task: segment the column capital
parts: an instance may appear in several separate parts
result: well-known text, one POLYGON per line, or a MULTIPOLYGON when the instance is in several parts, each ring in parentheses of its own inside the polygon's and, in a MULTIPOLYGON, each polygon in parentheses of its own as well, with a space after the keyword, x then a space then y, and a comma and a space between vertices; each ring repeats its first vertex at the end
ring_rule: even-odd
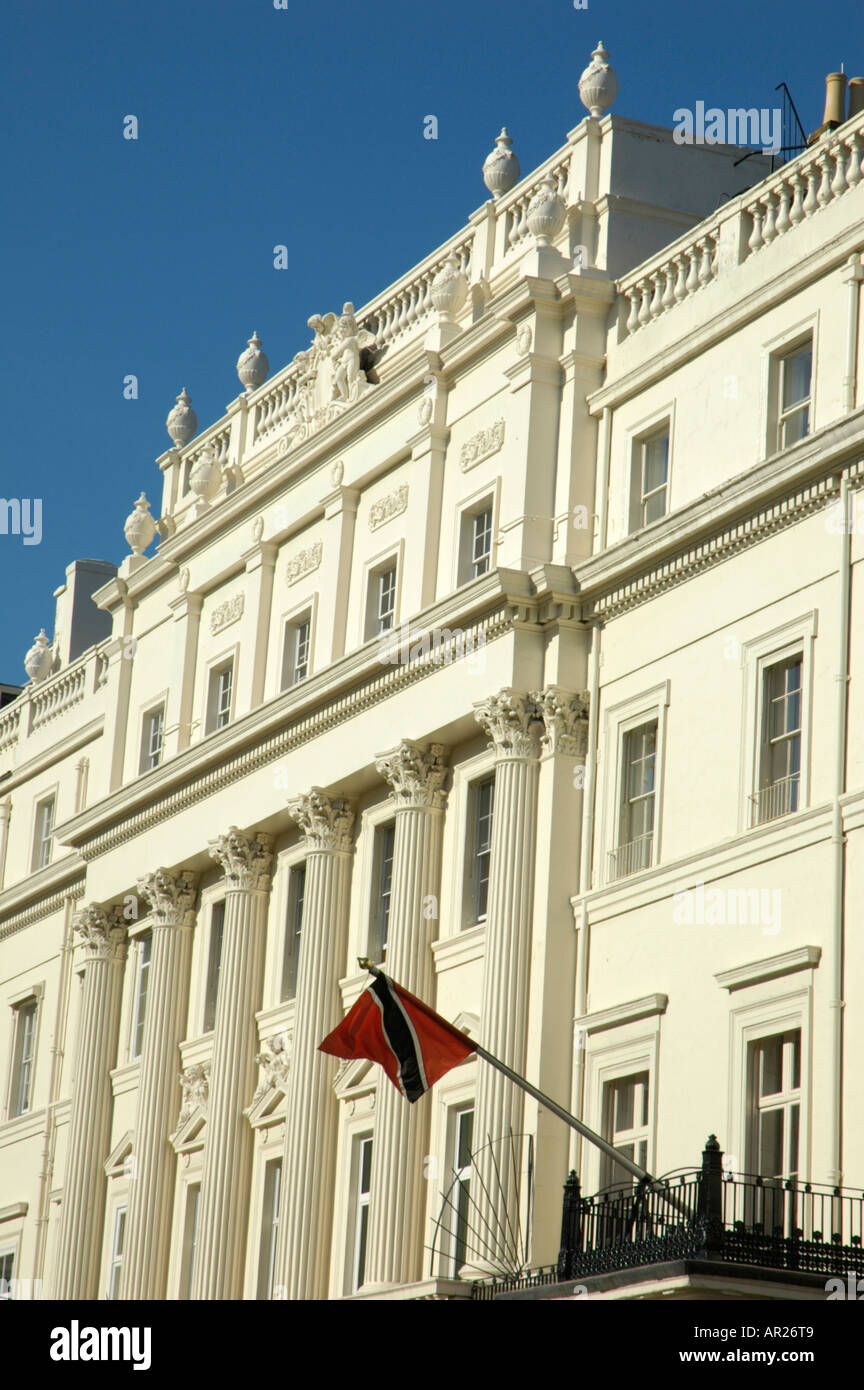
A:
POLYGON ((162 867, 137 879, 138 893, 150 902, 155 925, 164 926, 191 926, 194 921, 194 907, 197 885, 197 876, 187 869, 173 874, 162 867))
POLYGON ((310 849, 334 851, 350 851, 352 847, 351 833, 355 815, 348 800, 328 796, 321 788, 313 787, 309 792, 291 801, 288 807, 290 815, 300 826, 310 849))
POLYGON ((116 960, 121 958, 126 945, 127 931, 121 908, 115 907, 106 910, 92 902, 75 914, 74 928, 86 950, 85 961, 104 960, 116 960))
POLYGON ((250 835, 240 832, 236 826, 231 826, 227 832, 209 843, 209 856, 218 861, 228 881, 228 888, 248 890, 268 890, 270 885, 270 873, 272 836, 260 832, 250 835))
POLYGON ((474 705, 475 719, 494 744, 497 760, 517 759, 526 760, 539 758, 539 743, 543 725, 542 715, 533 696, 510 688, 504 688, 496 694, 474 705))
POLYGON ((531 698, 535 701, 544 723, 542 742, 547 751, 574 757, 584 757, 587 750, 587 734, 590 699, 590 691, 575 693, 553 685, 542 691, 532 692, 531 698))
POLYGON ((424 745, 403 738, 396 748, 379 756, 375 764, 377 772, 392 786, 397 808, 413 808, 443 809, 447 795, 442 786, 447 774, 444 746, 439 744, 424 745))

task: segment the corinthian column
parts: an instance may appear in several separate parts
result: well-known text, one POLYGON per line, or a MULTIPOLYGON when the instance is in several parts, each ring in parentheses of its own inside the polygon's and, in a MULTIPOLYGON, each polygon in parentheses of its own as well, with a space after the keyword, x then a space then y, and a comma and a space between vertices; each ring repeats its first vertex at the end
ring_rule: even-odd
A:
POLYGON ((287 1114, 276 1282, 284 1299, 326 1298, 335 1178, 337 1102, 331 1087, 330 1059, 318 1051, 318 1045, 343 1016, 338 982, 345 965, 351 865, 353 812, 347 801, 326 796, 319 788, 315 788, 288 806, 305 835, 307 851, 301 945, 296 996, 293 1051, 286 1104, 287 1114))
POLYGON ((168 1138, 179 1106, 179 1044, 185 1035, 196 887, 196 876, 186 870, 174 875, 162 868, 137 880, 139 893, 151 903, 152 946, 139 1080, 134 1159, 124 1260, 124 1298, 156 1301, 166 1297, 171 1222, 164 1219, 172 1205, 176 1157, 168 1138))
MULTIPOLYGON (((521 1075, 525 1071, 540 736, 543 727, 537 705, 531 697, 507 688, 475 706, 475 718, 494 743, 496 763, 489 887, 482 989, 481 1043, 521 1075)), ((508 1137, 522 1132, 523 1094, 495 1068, 479 1064, 473 1147, 477 1153, 477 1181, 471 1188, 482 1210, 471 1223, 484 1233, 483 1242, 490 1267, 509 1266, 515 1253, 519 1142, 511 1145, 508 1137)))
MULTIPOLYGON (((375 762, 378 772, 393 788, 395 823, 393 870, 387 950, 387 973, 426 1002, 432 1002, 434 979, 431 942, 437 931, 443 812, 446 796, 441 789, 446 773, 442 745, 431 745, 428 750, 404 739, 397 749, 375 762)), ((429 1132, 430 1096, 410 1105, 382 1075, 378 1090, 371 1180, 369 1245, 364 1286, 412 1283, 422 1278, 424 1204, 427 1190, 422 1168, 429 1132)))
POLYGON ((234 827, 210 844, 210 855, 220 863, 226 876, 225 912, 209 1091, 209 1102, 200 1203, 198 1238, 193 1283, 193 1299, 242 1299, 253 1137, 243 1111, 255 1089, 257 1040, 255 1013, 261 1004, 272 838, 260 833, 248 837, 234 827))
POLYGON ((103 1165, 108 1151, 112 1105, 110 1071, 116 1062, 123 962, 125 958, 126 929, 118 908, 106 912, 92 903, 75 916, 75 929, 84 944, 84 973, 62 1208, 60 1243, 54 1295, 56 1299, 97 1299, 106 1185, 103 1165))

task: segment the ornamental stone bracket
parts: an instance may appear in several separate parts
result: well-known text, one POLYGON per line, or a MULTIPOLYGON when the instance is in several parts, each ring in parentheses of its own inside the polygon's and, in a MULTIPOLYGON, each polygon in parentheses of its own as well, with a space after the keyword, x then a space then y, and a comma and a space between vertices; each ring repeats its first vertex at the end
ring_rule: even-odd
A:
POLYGON ((266 1119, 274 1117, 274 1113, 286 1096, 293 1044, 293 1034, 280 1033, 266 1040, 261 1051, 256 1055, 255 1060, 261 1071, 260 1079, 250 1104, 244 1112, 254 1127, 266 1119))
POLYGON ((191 1065, 177 1075, 182 1092, 181 1106, 174 1132, 169 1137, 169 1141, 177 1154, 186 1153, 202 1148, 204 1143, 203 1131, 206 1123, 209 1099, 209 1084, 211 1063, 208 1061, 191 1065))
POLYGON ((290 802, 288 806, 289 814, 300 825, 309 849, 336 852, 350 852, 353 846, 351 834, 354 820, 354 813, 350 803, 346 799, 329 797, 321 788, 313 787, 309 792, 290 802))
POLYGON ((474 705, 475 719, 494 744, 497 757, 501 759, 535 759, 539 757, 541 735, 545 727, 542 712, 536 701, 535 697, 509 688, 504 688, 497 694, 474 705))
POLYGON ((390 784, 397 807, 410 807, 442 809, 446 802, 446 793, 442 788, 448 771, 445 760, 445 749, 443 745, 433 744, 427 747, 409 740, 402 740, 396 749, 380 755, 375 764, 378 774, 390 784))
POLYGON ((231 826, 227 833, 210 842, 209 847, 210 857, 218 861, 225 875, 228 889, 242 891, 268 891, 270 884, 270 867, 272 859, 272 836, 259 832, 250 837, 243 833, 235 826, 231 826))
POLYGON ((587 751, 587 736, 589 713, 589 692, 573 693, 556 686, 550 686, 546 690, 532 693, 531 697, 539 709, 544 725, 542 743, 545 751, 577 758, 584 758, 587 751))

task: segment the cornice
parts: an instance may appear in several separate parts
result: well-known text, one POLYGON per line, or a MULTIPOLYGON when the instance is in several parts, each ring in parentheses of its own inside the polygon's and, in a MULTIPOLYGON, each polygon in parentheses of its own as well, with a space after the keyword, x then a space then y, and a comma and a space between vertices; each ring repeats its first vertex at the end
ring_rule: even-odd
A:
POLYGON ((665 1013, 668 1005, 668 996, 661 993, 654 993, 607 1009, 579 1016, 574 1021, 574 1029, 583 1030, 589 1034, 613 1028, 648 1017, 665 1013))
POLYGON ((814 969, 820 964, 822 949, 817 945, 808 945, 774 956, 716 973, 714 977, 720 987, 732 991, 806 969, 814 969))
MULTIPOLYGON (((441 669, 445 645, 400 664, 382 664, 377 638, 295 688, 279 695, 168 762, 128 784, 93 807, 56 828, 58 841, 78 848, 87 862, 242 778, 258 768, 284 757, 292 750, 441 669)), ((464 637, 463 652, 505 636, 512 626, 509 608, 531 592, 531 578, 519 571, 496 570, 421 614, 413 623, 404 625, 417 637, 431 630, 459 630, 464 637)))
POLYGON ((86 865, 77 854, 70 854, 12 886, 0 895, 0 940, 28 925, 62 909, 67 898, 79 899, 84 895, 86 865))
POLYGON ((671 514, 661 525, 627 537, 575 566, 586 617, 607 619, 632 608, 710 566, 723 560, 827 505, 838 493, 840 472, 845 469, 853 487, 864 485, 864 462, 855 457, 864 454, 864 406, 787 450, 740 474, 671 514))

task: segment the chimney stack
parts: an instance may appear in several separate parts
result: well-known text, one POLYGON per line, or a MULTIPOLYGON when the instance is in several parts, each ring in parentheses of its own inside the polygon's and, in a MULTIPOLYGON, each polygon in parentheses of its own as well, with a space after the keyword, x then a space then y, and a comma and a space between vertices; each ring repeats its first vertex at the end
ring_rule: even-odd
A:
POLYGON ((864 111, 864 77, 854 77, 849 80, 848 88, 849 100, 848 118, 851 119, 864 111))

